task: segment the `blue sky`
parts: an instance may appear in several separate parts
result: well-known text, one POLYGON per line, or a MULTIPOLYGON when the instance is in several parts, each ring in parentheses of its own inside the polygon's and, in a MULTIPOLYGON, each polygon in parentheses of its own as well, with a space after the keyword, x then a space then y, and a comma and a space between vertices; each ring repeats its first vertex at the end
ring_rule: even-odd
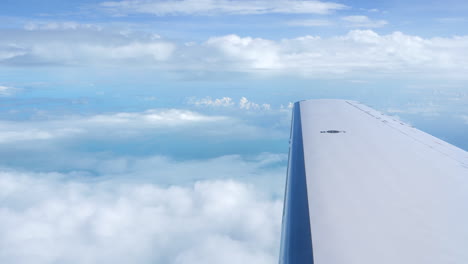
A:
POLYGON ((0 5, 0 249, 1 263, 276 263, 278 254, 283 190, 286 170, 291 103, 301 99, 340 98, 360 101, 468 151, 468 3, 459 0, 441 1, 288 1, 180 0, 74 1, 3 0, 0 5))

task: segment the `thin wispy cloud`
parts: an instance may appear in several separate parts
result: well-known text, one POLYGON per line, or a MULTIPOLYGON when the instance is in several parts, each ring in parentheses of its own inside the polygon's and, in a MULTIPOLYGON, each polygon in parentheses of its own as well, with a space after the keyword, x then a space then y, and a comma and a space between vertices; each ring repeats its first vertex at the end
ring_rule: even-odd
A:
POLYGON ((205 0, 201 1, 197 0, 130 0, 126 1, 110 1, 101 3, 100 6, 115 14, 122 15, 141 13, 151 14, 159 16, 170 15, 221 15, 225 14, 232 15, 252 15, 276 13, 281 14, 327 14, 339 10, 345 9, 348 7, 338 3, 330 2, 295 0, 289 1, 281 0, 263 1, 265 0, 246 1, 224 0, 205 0))
POLYGON ((403 109, 399 109, 393 108, 387 109, 387 112, 391 114, 408 114, 419 115, 429 117, 436 117, 441 115, 440 112, 440 107, 434 106, 408 106, 407 108, 403 109))
POLYGON ((37 30, 45 30, 43 31, 52 30, 71 30, 90 29, 101 30, 102 28, 101 27, 94 24, 85 24, 72 21, 57 22, 43 21, 37 21, 35 22, 28 22, 24 25, 24 29, 32 31, 37 30))
POLYGON ((176 48, 175 44, 157 37, 153 34, 141 34, 137 36, 128 36, 120 31, 104 30, 98 26, 72 22, 52 23, 26 24, 24 30, 8 39, 0 39, 0 63, 24 65, 31 64, 48 65, 84 65, 103 64, 114 65, 118 63, 128 64, 145 62, 160 62, 169 59, 173 54, 176 48))
POLYGON ((462 120, 464 120, 465 123, 468 124, 468 115, 463 115, 461 116, 462 120))
POLYGON ((218 126, 229 125, 233 130, 236 126, 239 130, 235 133, 241 133, 242 130, 250 130, 255 128, 247 126, 241 122, 229 117, 217 115, 207 115, 183 109, 151 109, 141 112, 125 112, 102 114, 97 114, 89 116, 78 116, 56 117, 50 116, 43 120, 36 120, 16 122, 12 121, 0 121, 2 129, 0 132, 0 143, 9 144, 22 141, 28 142, 42 140, 51 140, 51 141, 68 139, 72 140, 77 137, 90 137, 106 139, 119 139, 139 137, 149 133, 157 134, 160 133, 183 133, 187 128, 203 127, 211 129, 204 133, 200 133, 200 135, 213 132, 212 128, 218 126))
POLYGON ((0 96, 8 96, 13 94, 17 89, 13 87, 0 85, 0 96))
POLYGON ((287 22, 287 25, 293 26, 310 27, 324 27, 334 25, 334 24, 332 21, 319 19, 305 19, 303 20, 292 20, 287 22))
POLYGON ((348 16, 340 18, 344 21, 347 22, 346 26, 356 28, 377 28, 382 27, 388 24, 388 22, 384 20, 375 20, 368 18, 370 17, 359 15, 356 15, 352 16, 348 16))
POLYGON ((435 20, 441 23, 451 23, 449 24, 456 23, 462 23, 467 21, 467 18, 463 17, 446 17, 442 18, 438 18, 435 20))
MULTIPOLYGON (((269 125, 269 119, 279 120, 283 115, 279 112, 272 112, 266 121, 263 115, 267 111, 254 111, 261 109, 269 109, 267 104, 261 105, 242 100, 242 105, 236 103, 236 111, 231 112, 230 116, 220 115, 218 111, 214 114, 203 114, 183 109, 151 110, 140 112, 124 112, 83 116, 44 116, 39 119, 16 121, 0 120, 0 155, 5 155, 2 159, 3 163, 22 168, 36 167, 46 171, 83 171, 93 174, 103 174, 102 167, 112 168, 111 172, 136 164, 145 164, 149 172, 154 172, 154 167, 160 172, 168 168, 168 162, 157 165, 162 151, 166 155, 177 157, 211 157, 219 155, 219 145, 223 145, 226 150, 241 140, 251 141, 287 138, 287 132, 279 131, 277 122, 269 125), (200 149, 186 147, 198 145, 200 149), (52 156, 55 162, 49 162, 52 156)), ((141 170, 123 170, 119 174, 125 173, 128 177, 134 177, 138 174, 149 174, 141 170)), ((198 107, 198 111, 210 109, 198 107)), ((169 171, 178 171, 174 166, 169 171)))
POLYGON ((0 46, 0 62, 20 56, 26 55, 29 52, 22 47, 20 45, 9 42, 6 43, 1 43, 0 46))

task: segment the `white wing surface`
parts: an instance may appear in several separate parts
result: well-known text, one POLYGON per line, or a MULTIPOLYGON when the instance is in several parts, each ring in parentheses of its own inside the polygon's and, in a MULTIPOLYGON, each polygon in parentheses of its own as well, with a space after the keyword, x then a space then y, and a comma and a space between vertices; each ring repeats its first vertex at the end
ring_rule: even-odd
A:
POLYGON ((295 103, 291 133, 290 157, 286 190, 280 263, 355 264, 468 264, 468 153, 439 139, 356 102, 341 100, 311 100, 295 103))

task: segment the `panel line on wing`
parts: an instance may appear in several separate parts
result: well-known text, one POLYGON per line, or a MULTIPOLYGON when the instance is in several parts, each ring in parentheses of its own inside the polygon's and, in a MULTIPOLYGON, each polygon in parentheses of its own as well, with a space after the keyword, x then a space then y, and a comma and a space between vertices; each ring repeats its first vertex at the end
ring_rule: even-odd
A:
MULTIPOLYGON (((367 111, 353 103, 349 101, 346 101, 346 103, 367 114, 372 117, 377 119, 383 123, 387 126, 401 133, 419 143, 426 146, 431 149, 457 162, 462 166, 466 168, 468 168, 468 164, 464 160, 449 154, 439 148, 443 147, 445 146, 438 142, 434 142, 441 146, 440 147, 436 145, 431 145, 409 134, 395 126, 388 120, 380 118, 370 113, 370 111, 367 111)), ((405 129, 412 128, 412 127, 400 121, 400 122, 392 118, 393 122, 396 122, 405 127, 405 129)), ((468 159, 468 155, 466 153, 464 159, 468 159)), ((418 130, 414 130, 417 131, 420 135, 422 132, 418 130)), ((443 142, 447 145, 449 143, 443 142)), ((451 145, 447 146, 451 148, 451 145)))

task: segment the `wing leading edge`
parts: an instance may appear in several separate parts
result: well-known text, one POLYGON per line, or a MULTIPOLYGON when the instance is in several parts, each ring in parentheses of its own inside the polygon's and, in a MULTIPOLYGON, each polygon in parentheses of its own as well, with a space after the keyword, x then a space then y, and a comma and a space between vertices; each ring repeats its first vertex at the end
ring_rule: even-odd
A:
POLYGON ((449 263, 468 264, 468 162, 468 153, 452 145, 356 102, 341 100, 310 100, 298 102, 294 105, 287 181, 283 217, 283 224, 280 263, 351 264, 379 264, 449 263))

